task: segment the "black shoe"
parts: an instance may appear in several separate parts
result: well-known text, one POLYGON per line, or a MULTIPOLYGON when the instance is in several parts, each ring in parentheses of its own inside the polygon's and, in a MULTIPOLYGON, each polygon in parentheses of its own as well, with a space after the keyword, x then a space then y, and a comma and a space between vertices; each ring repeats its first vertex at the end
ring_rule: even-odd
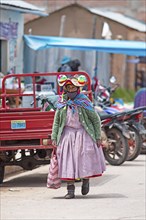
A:
POLYGON ((75 190, 75 186, 72 184, 70 185, 68 185, 67 188, 68 192, 65 196, 65 199, 70 199, 75 198, 75 193, 74 195, 75 190))
POLYGON ((82 195, 87 195, 89 191, 89 179, 83 179, 83 182, 81 190, 82 195))
POLYGON ((70 199, 75 198, 75 197, 74 193, 68 193, 65 195, 65 199, 70 199))

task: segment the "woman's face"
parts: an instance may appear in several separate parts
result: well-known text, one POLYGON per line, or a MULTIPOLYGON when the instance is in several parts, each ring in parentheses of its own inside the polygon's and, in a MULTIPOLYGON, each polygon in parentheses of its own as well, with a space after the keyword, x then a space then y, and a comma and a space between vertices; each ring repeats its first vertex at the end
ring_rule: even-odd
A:
POLYGON ((79 89, 77 87, 72 84, 70 84, 66 86, 66 90, 69 92, 75 92, 79 89))

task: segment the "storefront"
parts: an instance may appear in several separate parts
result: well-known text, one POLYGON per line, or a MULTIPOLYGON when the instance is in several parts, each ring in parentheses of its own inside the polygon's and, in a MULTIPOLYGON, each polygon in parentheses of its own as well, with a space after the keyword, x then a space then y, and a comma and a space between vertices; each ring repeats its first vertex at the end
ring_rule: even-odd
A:
POLYGON ((43 10, 40 9, 35 6, 34 6, 23 1, 17 0, 19 1, 13 1, 1 0, 0 5, 1 18, 0 23, 0 72, 2 72, 5 74, 9 72, 10 73, 23 73, 23 45, 24 23, 24 19, 23 14, 25 13, 38 14, 36 15, 46 16, 46 15, 43 10))

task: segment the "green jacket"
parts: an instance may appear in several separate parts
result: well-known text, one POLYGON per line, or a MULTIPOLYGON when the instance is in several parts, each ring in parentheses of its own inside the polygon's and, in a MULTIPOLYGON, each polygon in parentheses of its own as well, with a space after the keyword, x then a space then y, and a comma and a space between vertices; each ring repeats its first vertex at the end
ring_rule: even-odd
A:
MULTIPOLYGON (((98 139, 101 139, 101 122, 99 117, 96 112, 88 110, 84 108, 78 107, 79 119, 82 125, 87 132, 96 143, 97 138, 98 139)), ((56 109, 53 125, 51 139, 54 140, 56 140, 57 146, 59 143, 59 141, 65 125, 66 121, 67 108, 56 109)))

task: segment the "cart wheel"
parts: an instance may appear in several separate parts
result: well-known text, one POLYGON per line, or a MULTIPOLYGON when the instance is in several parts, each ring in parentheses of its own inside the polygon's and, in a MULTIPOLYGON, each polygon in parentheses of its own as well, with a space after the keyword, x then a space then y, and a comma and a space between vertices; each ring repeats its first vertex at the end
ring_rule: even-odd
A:
POLYGON ((3 182, 4 176, 5 167, 0 165, 0 184, 4 183, 3 182))

